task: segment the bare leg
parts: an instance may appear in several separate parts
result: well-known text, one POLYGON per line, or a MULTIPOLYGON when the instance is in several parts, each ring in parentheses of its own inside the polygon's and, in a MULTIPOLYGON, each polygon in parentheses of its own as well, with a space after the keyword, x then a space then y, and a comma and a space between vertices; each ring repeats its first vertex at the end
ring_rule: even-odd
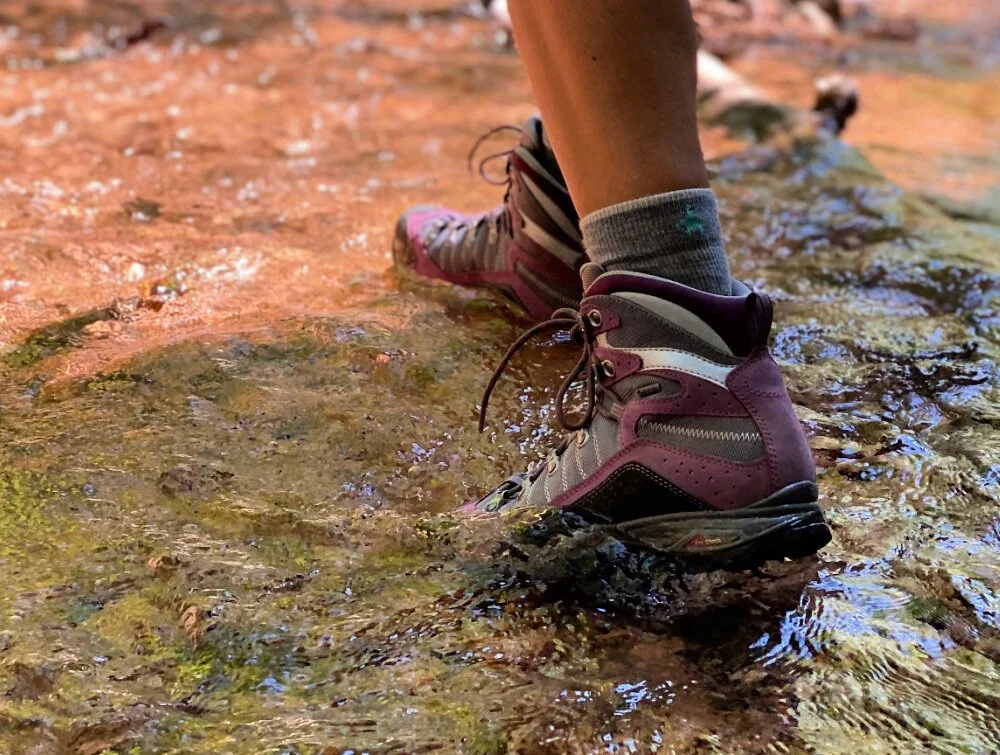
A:
POLYGON ((687 0, 510 0, 509 7, 515 37, 548 131, 575 204, 581 215, 635 198, 682 189, 708 187, 708 182, 697 134, 695 107, 697 33, 687 0))
POLYGON ((514 32, 551 141, 581 221, 584 249, 602 269, 646 273, 714 293, 729 293, 731 282, 714 196, 710 190, 698 139, 696 116, 696 73, 697 33, 688 0, 510 0, 509 5, 514 32))

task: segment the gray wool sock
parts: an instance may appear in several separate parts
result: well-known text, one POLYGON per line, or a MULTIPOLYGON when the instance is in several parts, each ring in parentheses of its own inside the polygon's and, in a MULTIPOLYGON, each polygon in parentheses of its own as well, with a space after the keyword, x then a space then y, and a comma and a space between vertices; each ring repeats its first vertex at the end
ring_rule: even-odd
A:
POLYGON ((712 293, 729 295, 731 288, 730 272, 725 252, 714 194, 710 189, 689 189, 648 196, 614 205, 589 214, 581 220, 584 247, 590 259, 606 269, 652 274, 712 293))

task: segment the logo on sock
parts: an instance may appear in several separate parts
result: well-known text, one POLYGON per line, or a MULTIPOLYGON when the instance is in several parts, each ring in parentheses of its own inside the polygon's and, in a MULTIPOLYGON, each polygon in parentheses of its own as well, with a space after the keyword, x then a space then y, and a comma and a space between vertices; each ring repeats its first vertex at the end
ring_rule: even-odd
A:
POLYGON ((679 224, 680 229, 688 236, 704 233, 704 224, 692 206, 688 205, 685 210, 685 214, 679 224))

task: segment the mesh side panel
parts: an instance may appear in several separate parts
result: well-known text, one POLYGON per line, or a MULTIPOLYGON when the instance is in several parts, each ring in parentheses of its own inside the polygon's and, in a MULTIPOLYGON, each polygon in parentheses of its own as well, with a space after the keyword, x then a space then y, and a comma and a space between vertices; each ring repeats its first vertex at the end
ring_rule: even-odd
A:
POLYGON ((483 270, 487 268, 489 255, 490 251, 488 247, 489 234, 489 230, 485 223, 476 230, 476 234, 473 238, 469 263, 469 268, 475 270, 483 270))
POLYGON ((428 256, 447 274, 452 274, 487 269, 497 261, 497 235, 491 227, 476 227, 476 219, 467 217, 465 227, 456 230, 450 223, 441 230, 435 230, 432 225, 427 235, 432 236, 427 244, 428 256))
POLYGON ((534 506, 544 506, 568 489, 578 484, 591 475, 608 459, 619 450, 618 425, 616 421, 597 414, 588 430, 586 443, 582 446, 577 446, 575 437, 570 440, 569 446, 559 459, 558 465, 553 473, 544 470, 528 490, 524 500, 526 504, 534 506))
POLYGON ((608 332, 608 344, 613 347, 628 348, 670 348, 683 350, 720 364, 737 365, 742 361, 730 355, 726 355, 712 346, 654 313, 634 303, 620 297, 606 297, 606 302, 621 316, 622 326, 608 332))
POLYGON ((528 505, 535 506, 546 506, 548 500, 551 500, 552 495, 547 499, 545 489, 548 482, 550 492, 553 490, 550 476, 547 471, 542 471, 538 478, 532 483, 525 500, 528 505))
POLYGON ((445 273, 450 274, 462 268, 461 253, 466 234, 470 231, 466 228, 457 230, 447 226, 427 249, 428 255, 445 273))
POLYGON ((619 450, 618 422, 598 414, 594 419, 589 430, 590 437, 586 445, 594 447, 595 454, 598 458, 594 468, 603 463, 619 450))
POLYGON ((502 222, 502 218, 506 210, 501 206, 485 214, 476 217, 472 227, 472 256, 468 265, 468 270, 487 271, 502 271, 506 269, 507 261, 506 254, 500 253, 507 249, 511 240, 510 233, 505 229, 498 228, 498 222, 502 222))
POLYGON ((593 439, 592 428, 587 430, 590 435, 586 444, 577 450, 577 457, 585 470, 588 474, 597 469, 600 465, 597 459, 597 455, 593 439))
POLYGON ((507 269, 508 260, 506 253, 500 253, 502 248, 506 252, 511 241, 510 233, 506 229, 502 232, 493 225, 490 230, 489 244, 492 251, 492 255, 490 259, 491 269, 496 272, 501 272, 507 269))
POLYGON ((559 472, 561 473, 564 484, 564 489, 569 489, 583 481, 592 470, 583 464, 583 459, 575 438, 570 443, 561 460, 559 472))
POLYGON ((751 417, 672 416, 656 417, 648 417, 648 421, 672 425, 678 428, 703 430, 709 432, 715 432, 760 435, 758 429, 751 417))
POLYGON ((639 422, 637 430, 639 436, 695 453, 723 458, 739 462, 754 462, 762 458, 764 453, 763 441, 756 425, 751 418, 681 417, 667 417, 659 419, 644 418, 639 422))

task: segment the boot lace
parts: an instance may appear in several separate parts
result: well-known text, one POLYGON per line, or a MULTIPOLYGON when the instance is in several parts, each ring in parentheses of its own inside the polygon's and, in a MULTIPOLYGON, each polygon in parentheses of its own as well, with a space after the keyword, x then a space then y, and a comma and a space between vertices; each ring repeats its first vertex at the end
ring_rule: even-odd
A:
POLYGON ((481 135, 472 146, 467 158, 467 165, 470 173, 477 172, 485 182, 498 186, 509 185, 510 179, 509 161, 503 178, 498 179, 490 176, 486 171, 486 166, 493 161, 502 158, 507 160, 517 147, 501 150, 488 154, 481 158, 475 170, 473 167, 476 155, 483 144, 495 134, 506 132, 513 132, 522 137, 525 132, 521 126, 513 124, 503 124, 490 129, 481 135))
POLYGON ((467 163, 470 173, 477 173, 483 180, 492 185, 506 187, 502 203, 492 210, 471 217, 463 216, 442 222, 428 231, 428 241, 439 238, 445 234, 450 234, 456 239, 469 238, 468 248, 478 248, 483 232, 492 233, 489 246, 512 233, 511 218, 508 208, 508 202, 512 182, 510 158, 516 147, 512 147, 487 154, 475 164, 476 156, 483 144, 496 134, 511 131, 523 136, 524 132, 520 126, 512 124, 503 124, 487 131, 478 138, 468 153, 467 163), (506 159, 505 174, 502 178, 492 176, 487 170, 488 165, 497 159, 506 159), (467 228, 471 230, 471 237, 464 237, 461 232, 467 228))
MULTIPOLYGON (((599 379, 603 369, 595 353, 595 326, 591 320, 575 309, 563 308, 554 312, 550 320, 537 324, 518 337, 505 353, 485 388, 479 414, 479 432, 485 429, 488 404, 493 391, 513 357, 534 337, 545 331, 568 331, 570 338, 581 345, 582 353, 576 364, 564 379, 556 395, 556 416, 561 426, 570 433, 576 432, 578 439, 586 437, 586 432, 599 406, 602 389, 599 379), (583 414, 577 421, 567 417, 566 402, 569 389, 582 375, 585 383, 585 405, 583 414)), ((567 435, 547 457, 530 470, 526 482, 533 483, 554 459, 556 464, 568 447, 573 435, 567 435)), ((496 492, 498 503, 511 501, 526 492, 527 487, 522 479, 514 477, 505 482, 496 492)))
MULTIPOLYGON (((493 210, 483 214, 471 221, 474 240, 478 240, 481 233, 492 223, 495 228, 497 239, 511 232, 511 218, 507 206, 512 183, 510 157, 516 147, 509 148, 490 153, 481 158, 474 168, 476 156, 483 144, 494 135, 505 132, 513 132, 520 136, 525 133, 520 126, 512 124, 503 124, 488 130, 478 138, 471 148, 467 158, 467 165, 470 173, 477 173, 488 184, 506 187, 501 205, 493 210), (504 178, 498 178, 490 175, 487 170, 488 165, 498 159, 506 160, 504 178)), ((465 226, 468 221, 460 221, 455 227, 456 231, 465 226)))
POLYGON ((562 308, 555 311, 550 320, 537 324, 520 335, 507 350, 490 379, 483 394, 479 416, 479 432, 484 431, 489 401, 493 391, 510 362, 520 349, 538 334, 549 330, 568 331, 571 339, 582 346, 582 354, 573 369, 567 374, 556 395, 556 415, 561 427, 571 432, 583 430, 590 425, 597 407, 600 384, 597 377, 602 368, 596 356, 594 326, 590 320, 578 311, 570 308, 562 308), (585 406, 583 414, 578 420, 570 419, 566 411, 566 401, 568 392, 573 383, 582 376, 585 384, 585 406))

